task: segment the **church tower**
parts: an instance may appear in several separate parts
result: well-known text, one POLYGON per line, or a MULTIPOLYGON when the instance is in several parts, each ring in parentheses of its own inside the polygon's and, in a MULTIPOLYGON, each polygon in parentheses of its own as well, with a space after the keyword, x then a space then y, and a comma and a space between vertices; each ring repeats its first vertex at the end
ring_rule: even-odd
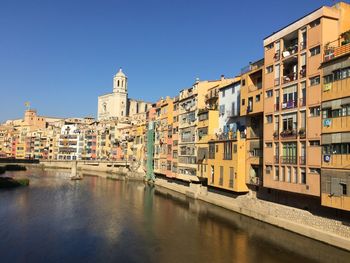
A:
POLYGON ((98 97, 98 120, 117 118, 121 118, 127 116, 128 112, 127 113, 128 101, 127 80, 127 76, 123 73, 121 67, 118 72, 114 75, 113 80, 113 92, 98 97))
POLYGON ((113 81, 113 91, 116 101, 117 105, 117 115, 118 117, 122 117, 127 116, 127 101, 128 97, 127 84, 127 77, 123 72, 121 68, 120 68, 116 75, 114 76, 113 81))
POLYGON ((127 78, 125 74, 123 73, 121 67, 115 76, 114 75, 113 82, 113 92, 118 93, 127 93, 127 78))

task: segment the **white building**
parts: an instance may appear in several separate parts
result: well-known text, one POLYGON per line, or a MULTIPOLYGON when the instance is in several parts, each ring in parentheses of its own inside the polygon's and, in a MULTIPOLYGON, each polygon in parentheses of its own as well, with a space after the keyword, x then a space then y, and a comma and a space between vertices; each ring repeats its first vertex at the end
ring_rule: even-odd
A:
POLYGON ((58 157, 57 155, 58 160, 77 160, 81 159, 82 152, 83 148, 83 136, 77 125, 78 124, 64 124, 61 129, 61 133, 59 138, 58 151, 58 157))
POLYGON ((236 132, 238 128, 243 132, 245 124, 244 118, 240 117, 240 77, 231 84, 220 88, 219 93, 219 133, 228 133, 231 129, 231 131, 236 132))

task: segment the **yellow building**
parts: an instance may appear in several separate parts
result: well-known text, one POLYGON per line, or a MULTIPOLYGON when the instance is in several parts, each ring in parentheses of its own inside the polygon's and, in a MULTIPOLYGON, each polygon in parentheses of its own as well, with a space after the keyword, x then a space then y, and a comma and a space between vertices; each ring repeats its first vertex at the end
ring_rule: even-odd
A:
POLYGON ((245 162, 247 153, 246 146, 246 141, 238 130, 236 134, 231 133, 229 137, 223 140, 215 140, 209 141, 208 167, 207 171, 208 185, 219 188, 236 192, 247 192, 248 188, 246 184, 245 174, 246 168, 246 162, 245 162))
POLYGON ((155 128, 156 126, 155 135, 155 164, 154 171, 156 174, 165 176, 172 177, 172 134, 173 114, 174 108, 173 103, 173 99, 169 97, 164 98, 160 99, 157 103, 156 113, 155 128))
POLYGON ((214 138, 219 125, 219 115, 218 110, 210 109, 204 109, 198 111, 198 115, 197 136, 198 136, 196 145, 197 147, 198 174, 196 175, 202 178, 207 178, 207 177, 209 146, 208 142, 214 138))
POLYGON ((322 137, 321 141, 323 149, 323 154, 321 170, 321 204, 330 207, 350 211, 350 179, 349 175, 350 171, 350 79, 350 30, 341 34, 339 38, 325 46, 324 61, 322 65, 323 75, 323 80, 321 85, 322 99, 321 110, 322 108, 322 123, 321 125, 322 137))

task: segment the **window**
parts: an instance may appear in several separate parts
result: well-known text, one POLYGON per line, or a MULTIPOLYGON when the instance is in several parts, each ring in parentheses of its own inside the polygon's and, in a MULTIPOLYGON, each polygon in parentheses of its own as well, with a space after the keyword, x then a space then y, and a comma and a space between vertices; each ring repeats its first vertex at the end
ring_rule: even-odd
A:
POLYGON ((310 117, 315 117, 320 116, 320 107, 318 106, 316 107, 311 107, 309 108, 310 112, 310 117))
POLYGON ((237 144, 234 144, 233 147, 233 152, 236 153, 237 153, 237 144))
POLYGON ((232 142, 225 142, 224 145, 224 160, 232 160, 232 142))
POLYGON ((209 120, 208 119, 208 112, 201 114, 198 116, 199 121, 209 120))
POLYGON ((327 84, 333 82, 333 74, 328 75, 324 76, 324 84, 327 84))
POLYGON ((246 105, 245 104, 245 99, 242 99, 242 106, 246 105))
POLYGON ((318 20, 314 20, 314 21, 310 23, 310 27, 312 28, 318 26, 320 23, 320 19, 316 19, 318 20))
POLYGON ((302 169, 301 172, 301 184, 306 184, 306 173, 304 169, 302 169))
POLYGON ((225 105, 220 105, 219 108, 219 115, 224 115, 225 111, 225 105))
POLYGON ((314 56, 320 54, 320 46, 316 46, 316 47, 310 49, 310 56, 314 56))
POLYGON ((225 97, 225 90, 222 90, 222 97, 225 97))
POLYGON ((313 77, 309 79, 310 81, 310 86, 313 86, 321 84, 320 83, 320 76, 315 76, 317 77, 313 77))
POLYGON ((279 167, 277 166, 275 166, 274 180, 277 181, 279 181, 279 167))
POLYGON ((342 195, 345 195, 346 197, 347 193, 347 185, 344 183, 340 183, 341 191, 342 195))
POLYGON ((273 90, 270 90, 266 91, 266 97, 268 98, 273 97, 273 90))
POLYGON ((270 165, 266 165, 266 174, 271 174, 272 168, 272 166, 270 165))
POLYGON ((232 89, 232 94, 236 93, 235 92, 235 86, 233 86, 232 89))
POLYGON ((269 43, 271 44, 266 45, 265 49, 268 50, 273 48, 274 47, 274 43, 269 43))
POLYGON ((320 141, 318 140, 313 140, 311 141, 310 139, 309 144, 311 146, 320 146, 320 141))
POLYGON ((293 171, 294 170, 292 182, 294 183, 298 183, 298 177, 297 168, 294 167, 293 171))
POLYGON ((243 79, 242 82, 242 86, 245 86, 245 79, 243 79))
POLYGON ((260 95, 256 95, 256 102, 259 102, 260 100, 260 95))
POLYGON ((267 73, 272 73, 273 71, 273 66, 272 65, 267 67, 266 68, 266 73, 269 74, 267 73))
POLYGON ((219 185, 222 186, 223 184, 223 179, 224 167, 222 166, 220 166, 220 170, 219 185))
POLYGON ((167 154, 170 155, 171 155, 172 149, 172 145, 167 145, 167 154))
POLYGON ((265 142, 265 147, 268 148, 272 148, 272 143, 270 142, 266 143, 265 142))
POLYGON ((179 151, 175 150, 173 152, 173 158, 178 158, 178 152, 179 151))
POLYGON ((309 171, 311 173, 315 173, 320 174, 320 172, 321 172, 319 168, 310 168, 309 171))
POLYGON ((214 171, 214 167, 212 164, 211 169, 211 184, 214 184, 214 175, 215 169, 214 171))
POLYGON ((272 115, 266 115, 266 123, 272 123, 273 119, 272 115))
POLYGON ((333 72, 334 80, 335 81, 343 79, 350 77, 350 67, 348 68, 340 69, 333 72))
POLYGON ((234 182, 234 168, 232 167, 228 168, 230 169, 230 173, 229 186, 231 188, 233 188, 234 182))

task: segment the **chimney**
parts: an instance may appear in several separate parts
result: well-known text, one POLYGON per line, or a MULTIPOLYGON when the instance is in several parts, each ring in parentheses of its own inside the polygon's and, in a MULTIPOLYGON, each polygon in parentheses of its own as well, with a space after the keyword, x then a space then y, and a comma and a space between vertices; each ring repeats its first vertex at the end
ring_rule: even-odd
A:
POLYGON ((226 78, 225 77, 222 73, 221 77, 221 81, 222 81, 226 78))

